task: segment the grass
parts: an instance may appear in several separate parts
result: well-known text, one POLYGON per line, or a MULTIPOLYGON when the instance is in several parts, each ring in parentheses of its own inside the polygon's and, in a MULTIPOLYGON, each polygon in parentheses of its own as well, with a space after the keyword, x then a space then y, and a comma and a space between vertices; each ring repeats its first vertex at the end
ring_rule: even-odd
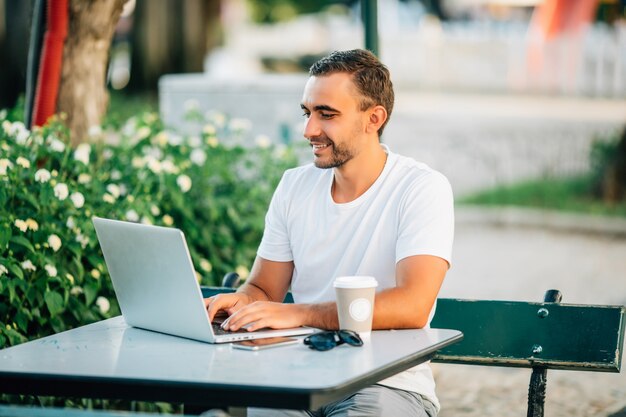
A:
POLYGON ((588 175, 574 178, 560 179, 544 179, 521 182, 516 184, 498 187, 473 194, 459 199, 458 203, 491 206, 516 206, 564 211, 597 215, 626 217, 626 201, 618 204, 608 204, 594 196, 592 192, 592 180, 588 175))

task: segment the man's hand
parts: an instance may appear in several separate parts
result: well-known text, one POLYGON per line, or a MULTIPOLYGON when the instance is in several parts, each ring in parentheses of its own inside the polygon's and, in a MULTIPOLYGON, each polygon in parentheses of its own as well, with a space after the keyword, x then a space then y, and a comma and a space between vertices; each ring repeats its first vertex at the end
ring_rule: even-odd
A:
POLYGON ((249 331, 253 331, 265 328, 281 329, 301 326, 305 324, 306 311, 306 307, 302 305, 292 304, 287 304, 265 301, 257 301, 236 309, 224 323, 224 329, 230 331, 236 331, 243 328, 249 331))
POLYGON ((230 316, 245 306, 252 303, 254 300, 247 294, 240 292, 230 293, 219 294, 209 298, 203 299, 208 313, 210 322, 212 322, 219 311, 225 311, 230 316))

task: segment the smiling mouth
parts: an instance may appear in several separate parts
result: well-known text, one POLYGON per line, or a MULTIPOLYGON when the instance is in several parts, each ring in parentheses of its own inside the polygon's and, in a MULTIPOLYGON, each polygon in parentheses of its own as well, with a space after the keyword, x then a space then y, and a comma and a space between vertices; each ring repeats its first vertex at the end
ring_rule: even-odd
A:
POLYGON ((311 144, 312 147, 314 151, 319 151, 324 149, 330 146, 330 144, 311 144))

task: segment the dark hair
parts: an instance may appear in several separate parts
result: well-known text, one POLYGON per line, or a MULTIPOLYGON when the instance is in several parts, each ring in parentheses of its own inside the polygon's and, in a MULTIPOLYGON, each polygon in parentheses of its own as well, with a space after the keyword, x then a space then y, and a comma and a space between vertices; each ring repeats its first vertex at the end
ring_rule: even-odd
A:
POLYGON ((394 102, 394 92, 389 71, 371 51, 359 49, 345 51, 336 51, 314 63, 309 70, 310 76, 322 76, 337 73, 347 73, 352 75, 355 86, 363 98, 360 104, 360 110, 364 111, 375 105, 381 105, 386 109, 388 117, 378 131, 379 138, 392 113, 394 102))

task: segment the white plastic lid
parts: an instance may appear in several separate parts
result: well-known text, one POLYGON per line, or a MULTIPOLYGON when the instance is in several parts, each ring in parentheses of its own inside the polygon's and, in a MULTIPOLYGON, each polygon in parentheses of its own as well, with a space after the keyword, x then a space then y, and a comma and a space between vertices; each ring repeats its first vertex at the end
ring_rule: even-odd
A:
POLYGON ((374 288, 378 286, 378 282, 374 277, 370 276, 344 276, 340 277, 337 277, 334 282, 334 288, 374 288))

